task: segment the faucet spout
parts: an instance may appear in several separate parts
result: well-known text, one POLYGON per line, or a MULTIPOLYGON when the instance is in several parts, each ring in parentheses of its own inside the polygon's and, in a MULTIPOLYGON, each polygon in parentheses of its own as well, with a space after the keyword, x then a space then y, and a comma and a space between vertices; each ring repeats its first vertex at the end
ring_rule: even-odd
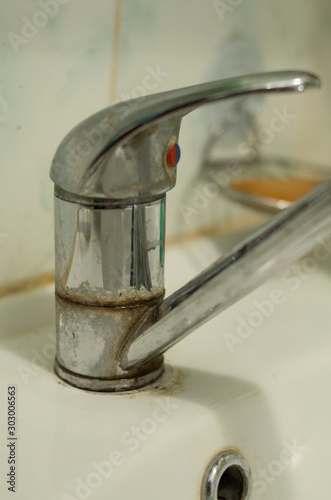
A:
POLYGON ((326 181, 291 206, 275 216, 244 241, 226 257, 218 260, 201 274, 174 293, 157 306, 139 328, 134 339, 123 353, 122 366, 130 369, 166 351, 197 328, 236 302, 297 259, 309 252, 321 239, 331 232, 331 181, 326 181), (155 321, 150 327, 146 329, 146 321, 155 321))

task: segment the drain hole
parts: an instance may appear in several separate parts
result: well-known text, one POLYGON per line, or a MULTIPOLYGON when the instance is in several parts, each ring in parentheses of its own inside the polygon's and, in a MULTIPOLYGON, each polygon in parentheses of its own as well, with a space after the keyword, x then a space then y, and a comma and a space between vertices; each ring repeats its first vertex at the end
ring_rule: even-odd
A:
POLYGON ((234 466, 229 466, 224 472, 221 477, 219 481, 217 492, 217 500, 243 500, 245 496, 243 496, 245 485, 245 481, 243 475, 241 471, 238 467, 234 466))

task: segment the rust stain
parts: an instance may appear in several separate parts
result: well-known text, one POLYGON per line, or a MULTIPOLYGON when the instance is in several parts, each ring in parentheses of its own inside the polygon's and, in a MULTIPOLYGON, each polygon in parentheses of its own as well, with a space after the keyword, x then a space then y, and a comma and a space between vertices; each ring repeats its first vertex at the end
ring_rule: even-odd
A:
POLYGON ((71 386, 67 383, 64 382, 60 380, 57 380, 57 383, 63 387, 67 388, 69 387, 73 387, 71 386))
POLYGON ((155 396, 160 396, 160 394, 170 396, 174 396, 179 394, 183 391, 184 387, 184 383, 187 377, 187 373, 177 368, 173 370, 171 374, 167 373, 167 369, 164 375, 156 382, 150 391, 151 393, 157 395, 155 396))
POLYGON ((153 306, 153 302, 158 302, 163 299, 165 292, 164 287, 159 287, 157 291, 153 293, 146 293, 140 294, 139 291, 133 296, 120 297, 116 299, 105 296, 97 296, 90 293, 80 293, 67 289, 57 288, 56 293, 60 298, 69 302, 73 302, 77 304, 95 307, 124 308, 131 308, 140 307, 144 304, 153 306))
POLYGON ((312 179, 305 179, 295 178, 291 179, 263 178, 251 178, 242 180, 234 181, 231 183, 231 187, 239 191, 249 194, 265 198, 270 198, 279 201, 279 200, 291 202, 293 203, 316 187, 321 184, 322 180, 312 179))
POLYGON ((51 271, 42 274, 34 278, 29 278, 15 281, 6 285, 0 286, 0 299, 12 295, 23 293, 37 289, 54 283, 55 279, 55 275, 53 271, 51 271))
POLYGON ((147 395, 153 397, 160 397, 160 395, 167 396, 175 396, 180 394, 184 391, 185 381, 188 375, 187 371, 176 368, 169 365, 165 365, 165 369, 162 375, 155 381, 145 386, 133 390, 133 394, 130 395, 130 399, 131 398, 138 396, 141 394, 145 396, 147 395))
POLYGON ((231 232, 247 228, 250 224, 254 223, 254 218, 250 215, 246 216, 242 215, 235 219, 229 219, 228 221, 224 221, 191 231, 187 231, 183 233, 177 234, 167 238, 166 243, 166 248, 176 245, 188 242, 194 241, 208 237, 216 236, 220 234, 224 236, 228 233, 233 233, 231 232))
MULTIPOLYGON (((122 358, 122 353, 130 340, 135 334, 137 326, 146 321, 164 295, 153 300, 142 300, 139 304, 137 303, 132 306, 117 306, 113 307, 91 306, 87 304, 81 304, 63 298, 56 294, 56 299, 58 314, 64 318, 69 317, 71 314, 88 317, 93 320, 93 315, 103 319, 104 324, 109 324, 110 329, 112 322, 121 325, 121 329, 113 340, 112 349, 108 359, 109 369, 106 377, 96 377, 100 380, 119 380, 132 379, 136 383, 140 377, 156 371, 163 365, 163 356, 159 355, 129 370, 122 370, 120 366, 120 361, 122 358)), ((68 366, 62 368, 69 372, 68 366)), ((76 332, 77 339, 79 340, 79 332, 76 332)), ((72 372, 75 376, 80 374, 72 372)), ((64 319, 61 320, 64 325, 64 319)), ((86 379, 90 377, 83 377, 86 379)))

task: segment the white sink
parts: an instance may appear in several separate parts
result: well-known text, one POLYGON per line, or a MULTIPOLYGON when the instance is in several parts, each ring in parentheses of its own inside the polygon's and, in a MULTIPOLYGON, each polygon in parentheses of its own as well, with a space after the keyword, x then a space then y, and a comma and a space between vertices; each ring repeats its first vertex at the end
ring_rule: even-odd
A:
MULTIPOLYGON (((39 500, 107 499, 126 500, 199 500, 202 477, 209 462, 218 452, 230 448, 239 451, 250 465, 254 480, 251 499, 310 500, 314 498, 329 498, 329 451, 331 412, 331 340, 330 331, 331 259, 313 264, 314 257, 297 262, 298 267, 288 269, 169 350, 166 356, 167 368, 162 379, 145 389, 123 394, 94 393, 73 388, 59 380, 52 370, 55 347, 55 323, 53 291, 50 287, 0 300, 1 349, 0 354, 1 387, 0 440, 0 499, 39 500), (9 471, 7 439, 7 386, 16 386, 16 495, 7 490, 6 475, 9 471)), ((167 255, 167 289, 170 293, 218 256, 215 247, 206 239, 191 244, 169 247, 167 255)))

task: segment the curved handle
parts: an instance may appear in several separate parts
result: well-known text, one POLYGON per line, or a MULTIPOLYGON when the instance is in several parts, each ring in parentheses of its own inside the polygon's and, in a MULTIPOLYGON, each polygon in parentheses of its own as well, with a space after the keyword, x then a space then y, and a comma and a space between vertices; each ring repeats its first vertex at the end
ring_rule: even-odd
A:
POLYGON ((181 120, 184 115, 204 104, 223 99, 236 97, 254 93, 300 91, 321 86, 318 77, 310 73, 297 71, 282 71, 251 75, 202 84, 143 97, 114 105, 95 114, 83 121, 68 134, 61 143, 53 159, 50 175, 56 186, 58 196, 66 199, 79 198, 80 202, 91 203, 91 197, 95 203, 99 200, 110 200, 115 204, 147 202, 160 197, 176 184, 176 168, 171 168, 167 162, 167 152, 170 146, 177 141, 181 120))

